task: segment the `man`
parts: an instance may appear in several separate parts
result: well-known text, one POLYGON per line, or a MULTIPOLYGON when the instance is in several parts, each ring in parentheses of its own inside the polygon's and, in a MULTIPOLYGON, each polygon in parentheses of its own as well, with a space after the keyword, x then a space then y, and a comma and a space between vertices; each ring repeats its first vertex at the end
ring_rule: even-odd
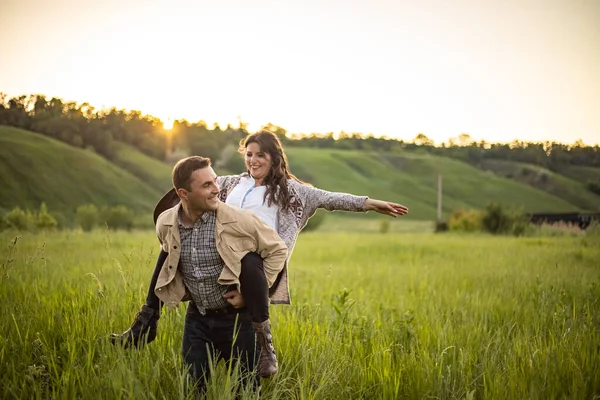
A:
MULTIPOLYGON (((209 159, 195 156, 178 161, 173 170, 173 185, 181 202, 160 214, 156 223, 156 232, 161 245, 162 268, 156 280, 155 293, 166 306, 173 308, 186 299, 190 299, 186 314, 182 348, 184 360, 190 367, 190 371, 202 390, 209 376, 209 359, 237 359, 247 371, 253 372, 258 362, 257 338, 260 346, 261 362, 263 358, 275 360, 270 334, 269 320, 261 324, 252 323, 249 313, 243 307, 243 300, 239 294, 242 259, 252 256, 262 259, 262 265, 268 284, 272 285, 284 265, 287 255, 287 247, 277 234, 252 213, 228 205, 218 200, 219 188, 209 159)), ((157 315, 145 315, 142 308, 140 319, 145 330, 153 327, 155 336, 157 315)), ((131 332, 116 337, 122 341, 131 338, 131 332)))

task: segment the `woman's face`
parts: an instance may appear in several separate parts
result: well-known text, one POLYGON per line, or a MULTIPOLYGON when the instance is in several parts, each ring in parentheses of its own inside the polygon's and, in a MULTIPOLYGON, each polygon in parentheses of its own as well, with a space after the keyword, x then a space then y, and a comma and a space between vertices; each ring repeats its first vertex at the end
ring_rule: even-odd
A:
POLYGON ((246 148, 245 163, 248 170, 254 179, 262 183, 262 181, 268 174, 271 168, 271 156, 267 153, 262 152, 258 143, 252 142, 246 148))

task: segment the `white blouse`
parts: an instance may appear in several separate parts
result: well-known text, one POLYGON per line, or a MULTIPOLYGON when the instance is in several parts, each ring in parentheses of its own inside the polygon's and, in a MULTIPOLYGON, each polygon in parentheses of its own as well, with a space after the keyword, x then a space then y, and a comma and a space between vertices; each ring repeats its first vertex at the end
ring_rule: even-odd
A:
POLYGON ((225 201, 228 205, 233 205, 252 212, 276 232, 278 232, 277 225, 277 216, 278 206, 274 204, 268 206, 264 199, 264 195, 266 190, 266 186, 261 186, 255 187, 255 181, 251 176, 241 177, 239 182, 231 191, 225 201))

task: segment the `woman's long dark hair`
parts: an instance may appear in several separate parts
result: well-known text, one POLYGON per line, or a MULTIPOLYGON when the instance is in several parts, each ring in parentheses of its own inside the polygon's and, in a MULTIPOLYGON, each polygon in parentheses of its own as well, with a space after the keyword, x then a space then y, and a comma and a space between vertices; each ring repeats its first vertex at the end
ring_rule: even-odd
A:
POLYGON ((239 152, 245 156, 247 146, 252 143, 257 143, 263 153, 268 153, 271 158, 271 168, 264 180, 266 188, 264 199, 269 206, 275 204, 284 209, 288 208, 290 204, 290 195, 287 183, 288 179, 292 179, 304 184, 302 181, 289 172, 287 159, 280 141, 274 133, 266 130, 261 131, 248 136, 240 142, 239 152))

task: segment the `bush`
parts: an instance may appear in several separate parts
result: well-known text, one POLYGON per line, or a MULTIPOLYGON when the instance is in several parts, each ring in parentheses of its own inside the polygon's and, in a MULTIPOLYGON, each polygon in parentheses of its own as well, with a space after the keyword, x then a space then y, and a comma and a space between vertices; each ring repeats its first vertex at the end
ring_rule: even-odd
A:
POLYGON ((451 215, 448 222, 448 230, 454 230, 471 232, 480 231, 482 228, 482 212, 475 210, 455 210, 451 215))
POLYGON ((123 205, 119 205, 111 208, 108 212, 105 221, 108 228, 113 230, 122 229, 131 230, 133 225, 134 215, 132 211, 123 205))
POLYGON ((449 227, 448 222, 444 221, 436 221, 435 223, 434 232, 438 233, 441 232, 445 232, 449 230, 449 227))
POLYGON ((505 213, 500 205, 496 203, 490 203, 485 209, 481 220, 483 229, 488 232, 494 234, 507 233, 511 229, 512 225, 512 221, 509 215, 505 213))
POLYGON ((502 206, 496 203, 490 203, 484 211, 482 218, 482 225, 484 230, 493 234, 505 234, 510 233, 516 236, 524 235, 530 224, 529 219, 520 211, 508 211, 503 210, 502 206))
POLYGON ((586 184, 586 188, 590 191, 596 194, 600 195, 600 182, 589 182, 586 184))
POLYGON ((309 218, 308 222, 302 230, 302 232, 314 231, 315 230, 320 226, 325 218, 326 214, 326 211, 322 210, 318 210, 313 216, 309 218))
POLYGON ((56 228, 58 224, 55 218, 48 212, 46 204, 43 202, 40 207, 40 209, 35 219, 35 226, 40 229, 52 229, 56 228))
POLYGON ((99 218, 99 214, 98 210, 96 206, 92 204, 89 204, 78 207, 76 213, 76 217, 78 225, 85 231, 90 231, 98 224, 99 218))
POLYGON ((511 233, 516 236, 522 236, 528 233, 531 227, 529 219, 526 215, 520 212, 513 212, 512 216, 512 220, 511 233))
MULTIPOLYGON (((520 211, 505 212, 499 204, 491 203, 483 211, 475 210, 457 210, 452 213, 448 222, 448 230, 472 232, 479 231, 485 231, 494 234, 505 234, 510 233, 519 236, 525 235, 530 227, 529 219, 520 211)), ((438 231, 437 225, 435 230, 438 231)))
POLYGON ((22 231, 27 231, 32 230, 35 225, 35 219, 31 213, 21 210, 18 206, 11 211, 7 213, 4 217, 5 222, 9 228, 13 228, 22 231))

